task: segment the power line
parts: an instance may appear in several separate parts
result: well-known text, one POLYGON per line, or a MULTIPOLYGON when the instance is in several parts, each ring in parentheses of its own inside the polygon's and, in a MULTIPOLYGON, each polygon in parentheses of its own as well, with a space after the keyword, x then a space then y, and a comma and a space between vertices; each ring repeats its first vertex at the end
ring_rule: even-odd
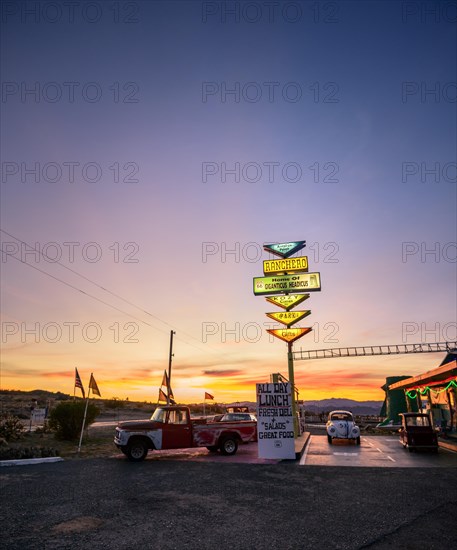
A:
MULTIPOLYGON (((29 249, 37 252, 43 257, 48 259, 54 264, 58 264, 62 267, 122 301, 151 317, 173 329, 179 330, 179 333, 183 334, 195 341, 200 342, 195 337, 161 319, 143 308, 124 298, 118 294, 106 288, 84 275, 55 259, 50 257, 39 249, 33 246, 3 229, 0 229, 0 231, 21 243, 29 247, 29 249)), ((2 250, 2 252, 48 276, 98 301, 131 317, 161 332, 165 333, 165 331, 150 324, 143 320, 94 296, 38 268, 2 250)), ((183 339, 178 337, 179 340, 192 347, 201 351, 209 352, 221 354, 212 348, 201 348, 183 339)))
MULTIPOLYGON (((51 274, 16 257, 9 253, 2 250, 2 252, 13 258, 18 261, 44 274, 53 279, 58 281, 63 284, 89 297, 94 299, 103 304, 114 309, 131 317, 153 328, 157 328, 152 325, 123 310, 104 301, 97 297, 92 295, 81 289, 51 274)), ((160 328, 156 330, 161 330, 160 328)))

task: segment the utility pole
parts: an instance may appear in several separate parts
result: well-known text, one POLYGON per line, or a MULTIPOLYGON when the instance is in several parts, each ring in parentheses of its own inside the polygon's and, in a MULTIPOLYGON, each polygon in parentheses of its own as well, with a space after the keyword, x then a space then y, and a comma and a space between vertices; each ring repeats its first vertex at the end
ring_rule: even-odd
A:
POLYGON ((177 333, 171 329, 170 334, 170 342, 169 357, 168 374, 168 378, 167 399, 167 405, 171 404, 170 400, 171 384, 171 372, 173 352, 172 353, 173 347, 173 336, 177 333))

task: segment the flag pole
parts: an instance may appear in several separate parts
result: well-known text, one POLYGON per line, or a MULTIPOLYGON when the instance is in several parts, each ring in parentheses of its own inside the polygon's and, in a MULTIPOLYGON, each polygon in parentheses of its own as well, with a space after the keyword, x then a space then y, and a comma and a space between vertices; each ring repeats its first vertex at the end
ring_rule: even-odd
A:
MULTIPOLYGON (((79 441, 78 450, 77 452, 79 453, 81 448, 83 435, 85 424, 87 413, 88 406, 90 394, 91 386, 89 385, 84 414, 81 432, 79 441)), ((91 372, 91 376, 92 378, 92 374, 91 372)))
POLYGON ((203 415, 205 418, 206 414, 206 396, 205 394, 204 401, 203 415))
POLYGON ((172 359, 173 355, 173 335, 177 333, 171 329, 170 334, 170 340, 169 355, 168 374, 168 378, 167 383, 168 381, 167 394, 167 405, 171 404, 170 400, 171 380, 172 359))

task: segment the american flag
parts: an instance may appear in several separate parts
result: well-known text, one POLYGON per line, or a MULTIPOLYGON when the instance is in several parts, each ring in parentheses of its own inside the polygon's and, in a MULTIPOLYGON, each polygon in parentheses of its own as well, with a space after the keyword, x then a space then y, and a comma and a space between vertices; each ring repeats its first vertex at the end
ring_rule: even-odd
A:
POLYGON ((75 369, 75 382, 74 386, 80 389, 84 399, 85 397, 85 391, 80 377, 78 371, 76 367, 75 369))

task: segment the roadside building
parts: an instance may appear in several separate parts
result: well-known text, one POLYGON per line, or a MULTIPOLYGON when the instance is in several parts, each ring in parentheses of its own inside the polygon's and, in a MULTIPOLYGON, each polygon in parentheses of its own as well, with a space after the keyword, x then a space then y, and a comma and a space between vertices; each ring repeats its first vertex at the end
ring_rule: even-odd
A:
POLYGON ((436 368, 419 375, 406 378, 389 385, 389 391, 404 391, 407 411, 422 411, 430 413, 434 425, 440 429, 441 436, 446 439, 457 440, 457 352, 448 353, 440 365, 436 368))

